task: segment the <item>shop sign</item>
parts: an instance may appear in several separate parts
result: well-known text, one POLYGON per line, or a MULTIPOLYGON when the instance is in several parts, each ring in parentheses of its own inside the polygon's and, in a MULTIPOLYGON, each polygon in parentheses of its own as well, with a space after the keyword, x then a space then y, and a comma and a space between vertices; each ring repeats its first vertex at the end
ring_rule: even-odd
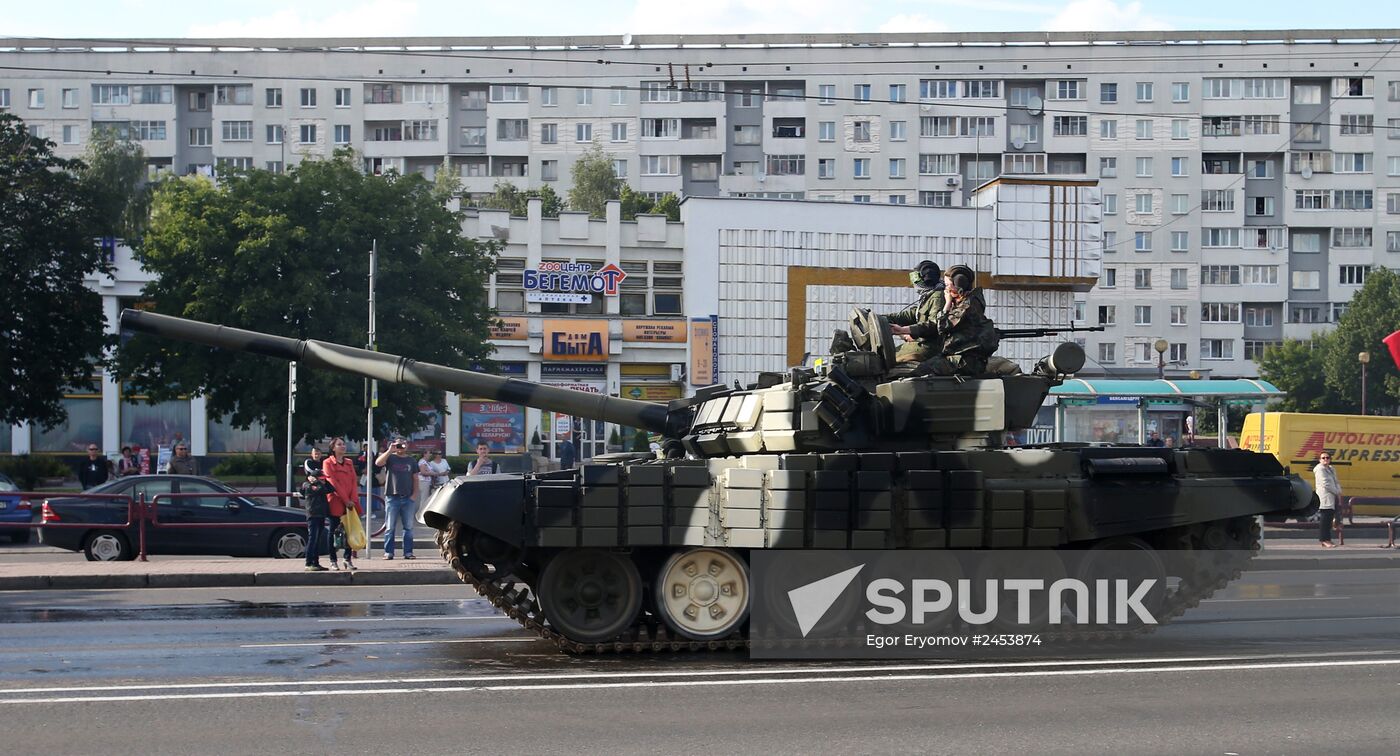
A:
POLYGON ((680 387, 674 384, 665 383, 657 384, 622 384, 620 393, 620 397, 644 401, 668 401, 681 398, 682 393, 680 387))
POLYGON ((639 342, 684 343, 686 339, 685 324, 681 321, 633 320, 624 320, 622 336, 624 341, 633 342, 639 342))
POLYGON ((714 384, 718 379, 718 362, 717 315, 706 318, 692 318, 690 322, 690 383, 695 386, 706 386, 714 384))
POLYGON ((590 361, 607 361, 609 352, 608 343, 609 336, 608 320, 545 320, 543 326, 543 359, 550 360, 590 361))
POLYGON ((542 262, 538 268, 523 270, 523 288, 527 291, 527 301, 538 301, 529 298, 528 292, 556 292, 588 295, 597 294, 616 297, 621 282, 628 276, 616 265, 611 263, 596 271, 590 263, 542 262))
POLYGON ((581 392, 602 394, 605 393, 605 384, 597 382, 560 380, 550 380, 543 383, 548 386, 568 389, 581 392))
POLYGON ((491 323, 489 327, 490 338, 502 340, 522 341, 527 339, 527 318, 521 317, 502 317, 491 323))
POLYGON ((593 364, 543 364, 541 368, 541 376, 546 378, 554 376, 589 377, 604 378, 606 374, 606 366, 593 364))

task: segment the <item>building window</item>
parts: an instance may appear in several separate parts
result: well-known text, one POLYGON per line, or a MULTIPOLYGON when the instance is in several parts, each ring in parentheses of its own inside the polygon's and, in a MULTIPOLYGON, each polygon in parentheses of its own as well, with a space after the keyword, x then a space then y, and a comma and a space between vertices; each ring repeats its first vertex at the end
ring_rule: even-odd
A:
POLYGON ((833 158, 820 158, 817 162, 819 179, 834 179, 836 171, 836 160, 833 158))
POLYGON ((1244 285, 1276 285, 1278 281, 1278 266, 1268 265, 1246 265, 1241 267, 1241 279, 1244 285))
POLYGON ((1189 195, 1183 194, 1173 194, 1170 199, 1171 213, 1174 215, 1182 215, 1188 213, 1190 209, 1189 204, 1189 195))
POLYGON ((1400 193, 1390 192, 1392 193, 1387 193, 1387 214, 1393 215, 1400 214, 1400 193))
POLYGON ((589 88, 576 88, 576 104, 582 106, 591 106, 593 99, 593 90, 589 88))
POLYGON ((221 137, 222 141, 251 141, 252 137, 252 121, 223 121, 221 124, 221 137))
POLYGON ((891 84, 889 87, 889 101, 895 103, 905 102, 907 98, 907 88, 905 84, 891 84))
POLYGON ((1190 101, 1190 84, 1187 82, 1174 82, 1172 85, 1172 101, 1176 103, 1183 103, 1190 101))
POLYGON ((623 159, 613 159, 612 164, 614 177, 622 179, 626 179, 628 175, 628 169, 627 160, 623 159))
POLYGON ((1046 155, 1042 153, 1021 154, 1017 153, 1003 154, 1002 173, 1020 175, 1045 174, 1046 155))
POLYGON ((557 137, 557 124, 553 123, 542 123, 540 141, 543 144, 556 144, 558 140, 557 137))
POLYGON ((960 136, 981 137, 988 137, 995 136, 995 117, 959 117, 958 122, 960 136))
POLYGON ((1339 284, 1346 285, 1364 285, 1367 275, 1371 269, 1371 265, 1341 265, 1339 268, 1339 284))
POLYGON ((1340 153, 1334 153, 1334 172, 1339 173, 1365 174, 1372 173, 1373 153, 1340 153))
POLYGON ((300 106, 304 108, 312 108, 317 106, 317 90, 314 88, 300 88, 300 106))
POLYGON ((283 106, 282 88, 265 88, 265 107, 270 108, 279 108, 283 106))
POLYGON ((1189 231, 1171 231, 1171 252, 1187 252, 1189 249, 1189 231))
POLYGON ((210 146, 212 142, 210 127, 195 127, 188 130, 188 145, 192 147, 206 147, 210 146))
POLYGON ((1140 326, 1152 325, 1151 306, 1141 305, 1134 306, 1134 324, 1140 326))
POLYGON ((862 203, 866 204, 871 203, 872 199, 871 195, 867 194, 854 194, 852 197, 852 201, 856 203, 862 203))
POLYGON ((1373 190, 1333 190, 1333 208, 1340 210, 1371 210, 1373 206, 1373 190))
POLYGON ((1172 268, 1170 271, 1170 288, 1173 290, 1186 290, 1188 287, 1188 269, 1184 268, 1172 268))
POLYGON ((805 155, 798 155, 783 154, 766 156, 767 174, 772 175, 787 175, 800 176, 805 174, 805 155))
POLYGON ((200 112, 207 111, 209 106, 208 101, 208 93, 202 91, 188 92, 188 110, 192 112, 200 112))
POLYGON ((1099 175, 1104 178, 1112 178, 1117 176, 1117 157, 1099 157, 1100 166, 1099 175))
MULTIPOLYGON (((664 176, 679 175, 679 156, 673 155, 655 155, 651 156, 641 156, 641 176, 664 176)), ((800 162, 801 157, 797 156, 800 162)))
POLYGON ((77 144, 78 142, 77 131, 78 127, 74 125, 64 125, 62 128, 62 138, 63 144, 77 144))
POLYGON ((958 88, 956 80, 920 80, 920 99, 953 99, 957 97, 958 88))
POLYGON ((680 139, 680 118, 645 118, 640 121, 639 137, 643 139, 680 139))
POLYGON ((1304 210, 1313 210, 1330 209, 1331 203, 1331 193, 1327 190, 1294 190, 1295 202, 1295 209, 1304 210))
POLYGON ((834 104, 836 95, 835 91, 836 87, 834 84, 820 84, 818 87, 819 96, 818 103, 824 105, 829 105, 834 104))
POLYGON ((1253 197, 1249 199, 1248 215, 1256 217, 1265 217, 1274 215, 1274 198, 1265 196, 1263 197, 1253 197))
POLYGON ((1174 326, 1182 326, 1187 325, 1188 309, 1187 305, 1171 305, 1169 309, 1170 320, 1170 324, 1174 326))
POLYGON ((1153 195, 1149 192, 1144 192, 1134 194, 1135 204, 1135 212, 1141 214, 1149 214, 1153 212, 1153 195))
POLYGON ((1189 120, 1185 119, 1172 119, 1171 123, 1172 129, 1172 140, 1185 140, 1190 138, 1189 124, 1189 120))
POLYGON ((1014 148, 1019 142, 1021 145, 1032 144, 1038 144, 1040 141, 1040 124, 1011 124, 1008 128, 1008 136, 1014 148))
MULTIPOLYGON (((610 87, 610 105, 615 106, 627 105, 627 92, 625 87, 610 87)), ((710 93, 707 91, 699 93, 708 98, 710 93)), ((719 82, 706 82, 703 84, 712 84, 719 85, 719 82)), ((695 95, 695 92, 687 92, 686 95, 695 95)))
POLYGON ((1135 233, 1135 251, 1140 252, 1150 252, 1152 248, 1151 242, 1152 232, 1139 231, 1135 233))
POLYGON ((1117 119, 1104 119, 1099 121, 1099 138, 1107 140, 1113 140, 1117 139, 1117 119))
POLYGON ((586 143, 592 141, 592 123, 577 123, 576 128, 575 142, 586 143))
POLYGON ((965 163, 968 180, 981 181, 989 180, 996 177, 996 160, 978 160, 974 159, 965 163))
POLYGON ((1103 231, 1102 251, 1105 253, 1112 253, 1117 251, 1117 231, 1103 231))
POLYGON ((1246 307, 1244 310, 1244 325, 1251 327, 1270 327, 1274 325, 1274 312, 1271 308, 1265 307, 1246 307))
POLYGON ((271 145, 282 144, 284 136, 284 127, 280 125, 265 125, 265 142, 271 145))
POLYGON ((167 137, 166 121, 161 120, 159 121, 136 121, 132 123, 132 134, 134 138, 140 141, 164 141, 167 137))
POLYGON ((1291 288, 1295 290, 1316 290, 1320 289, 1320 273, 1317 271, 1293 271, 1291 275, 1291 288))
POLYGON ((835 121, 820 121, 818 124, 818 141, 823 142, 835 142, 836 126, 835 121))
POLYGON ((1202 228, 1202 248, 1240 248, 1240 228, 1202 228))
POLYGON ((920 120, 921 127, 920 132, 920 137, 942 137, 955 136, 957 132, 957 118, 952 116, 923 116, 920 120))
POLYGON ((1100 283, 1100 288, 1116 288, 1116 277, 1117 269, 1110 267, 1108 268, 1104 268, 1102 277, 1100 283))
POLYGON ((1135 138, 1139 140, 1149 140, 1153 139, 1153 119, 1135 119, 1135 138))
POLYGON ((1118 102, 1118 92, 1116 83, 1100 83, 1100 102, 1103 104, 1114 104, 1118 102))
POLYGON ((43 109, 45 106, 45 90, 40 88, 28 89, 28 105, 30 109, 43 109))
POLYGON ((347 124, 339 124, 333 126, 333 135, 335 144, 349 144, 351 140, 351 126, 347 124))
POLYGON ((870 170, 870 158, 855 158, 853 161, 853 176, 858 179, 865 178, 867 179, 871 177, 870 170))
POLYGON ((1134 271, 1134 288, 1140 290, 1148 290, 1152 289, 1152 270, 1149 268, 1139 268, 1134 271))
POLYGON ((1033 97, 1037 97, 1037 89, 1032 87, 1008 87, 1007 94, 1008 106, 1015 108, 1026 108, 1030 106, 1033 97))
POLYGON ((1052 95, 1052 99, 1061 100, 1084 100, 1084 82, 1081 80, 1058 80, 1053 82, 1053 87, 1048 90, 1052 95))
POLYGON ((1209 189, 1202 192, 1201 208, 1203 211, 1234 212, 1234 189, 1209 189))
POLYGON ((871 142, 871 122, 867 121, 853 121, 853 141, 859 143, 871 142))
POLYGON ((907 121, 889 121, 888 137, 890 141, 907 141, 907 121))
POLYGON ((1056 136, 1087 136, 1087 116, 1055 116, 1053 119, 1053 131, 1056 136))
POLYGON ((889 204, 902 205, 907 204, 906 199, 908 198, 903 194, 892 194, 887 196, 887 201, 889 204))
POLYGON ((1233 359, 1233 351, 1234 339, 1201 339, 1201 360, 1215 360, 1219 359, 1224 360, 1233 359))
POLYGON ((1118 212, 1118 195, 1115 193, 1105 193, 1102 199, 1103 215, 1116 215, 1118 212))
POLYGON ((920 175, 953 175, 958 173, 959 156, 955 154, 921 154, 919 158, 919 169, 920 175))
POLYGON ((1112 305, 1102 305, 1098 307, 1098 324, 1109 326, 1116 324, 1116 306, 1112 305))
POLYGON ((905 178, 906 174, 906 160, 903 158, 889 158, 889 176, 893 179, 905 178))
POLYGON ((352 103, 351 98, 351 88, 334 88, 335 107, 350 107, 352 103))
POLYGON ((1400 231, 1386 231, 1386 251, 1392 253, 1400 253, 1400 231))
POLYGON ((869 102, 871 99, 871 84, 855 84, 853 88, 853 99, 858 102, 869 102))
POLYGON ((1112 343, 1099 343, 1098 348, 1099 355, 1098 360, 1101 363, 1110 364, 1116 362, 1116 344, 1112 343))
POLYGON ((300 126, 299 142, 302 144, 314 144, 317 140, 317 126, 313 124, 305 124, 300 126))
MULTIPOLYGON (((489 101, 495 103, 521 103, 528 102, 528 87, 524 85, 510 84, 497 84, 489 86, 488 95, 489 101)), ((644 89, 649 82, 643 82, 644 89)))
POLYGON ((953 192, 949 191, 921 191, 919 195, 920 205, 934 207, 952 207, 952 202, 953 192))
POLYGON ((626 142, 628 139, 628 124, 625 122, 613 122, 611 125, 610 141, 616 143, 626 142))
POLYGON ((756 125, 739 125, 733 127, 734 134, 733 139, 733 144, 738 145, 756 145, 761 144, 761 127, 756 125))
POLYGON ((1152 102, 1154 94, 1154 86, 1152 82, 1137 82, 1136 87, 1136 102, 1152 102))
POLYGON ((1150 157, 1138 157, 1135 162, 1136 166, 1136 177, 1151 177, 1153 169, 1152 164, 1153 159, 1150 157))
POLYGON ((1371 247, 1373 238, 1372 227, 1350 227, 1346 228, 1332 228, 1332 247, 1353 248, 1371 247))

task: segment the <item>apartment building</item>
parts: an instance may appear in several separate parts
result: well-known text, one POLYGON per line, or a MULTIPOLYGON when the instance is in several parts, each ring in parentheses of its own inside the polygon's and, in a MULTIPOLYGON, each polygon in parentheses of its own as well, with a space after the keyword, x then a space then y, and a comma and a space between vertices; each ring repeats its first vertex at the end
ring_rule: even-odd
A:
POLYGON ((498 182, 568 191, 572 161, 595 144, 612 156, 615 173, 642 192, 952 206, 970 203, 972 189, 998 177, 1097 179, 1103 195, 1102 273, 1095 289, 1074 298, 1073 318, 1107 328, 1084 338, 1092 372, 1114 375, 1156 374, 1155 341, 1166 339, 1169 372, 1248 377, 1258 373, 1253 361, 1271 342, 1307 336, 1334 323, 1373 266, 1400 267, 1400 60, 1394 55, 1398 30, 1245 32, 795 35, 285 40, 26 40, 0 52, 0 106, 23 117, 66 154, 79 154, 92 129, 111 128, 143 141, 153 172, 190 173, 254 167, 276 170, 345 146, 357 150, 369 171, 454 172, 468 195, 487 193, 498 182))

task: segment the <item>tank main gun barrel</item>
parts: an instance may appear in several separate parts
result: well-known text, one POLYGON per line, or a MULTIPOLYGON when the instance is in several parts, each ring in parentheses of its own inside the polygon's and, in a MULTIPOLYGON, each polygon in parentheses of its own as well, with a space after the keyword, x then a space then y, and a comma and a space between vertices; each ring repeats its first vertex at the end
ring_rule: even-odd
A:
POLYGON ((246 352, 354 374, 388 383, 401 383, 454 392, 462 396, 512 403, 672 435, 677 432, 670 414, 664 405, 551 386, 418 361, 400 356, 316 340, 300 340, 125 308, 120 317, 120 328, 240 352, 246 352))

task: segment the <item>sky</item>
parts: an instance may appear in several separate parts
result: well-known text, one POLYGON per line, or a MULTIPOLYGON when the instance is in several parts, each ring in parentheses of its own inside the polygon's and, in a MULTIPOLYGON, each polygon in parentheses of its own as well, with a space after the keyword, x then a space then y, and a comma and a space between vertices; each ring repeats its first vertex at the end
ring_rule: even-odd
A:
POLYGON ((1395 28, 1400 25, 1400 5, 1276 0, 1272 2, 1199 0, 707 0, 694 3, 675 0, 537 0, 524 4, 476 0, 298 0, 244 0, 232 3, 175 4, 157 0, 70 0, 60 5, 10 2, 0 23, 1 37, 216 37, 220 36, 319 37, 578 35, 717 33, 840 33, 978 31, 1034 31, 1334 28, 1395 28))

